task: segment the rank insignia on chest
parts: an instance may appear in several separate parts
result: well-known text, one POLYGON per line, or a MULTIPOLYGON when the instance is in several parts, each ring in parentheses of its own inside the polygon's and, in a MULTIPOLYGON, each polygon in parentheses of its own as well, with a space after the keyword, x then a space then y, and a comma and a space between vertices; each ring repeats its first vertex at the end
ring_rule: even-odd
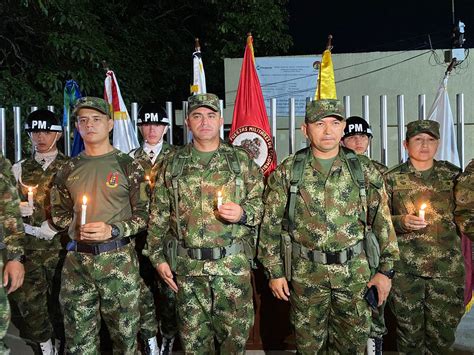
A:
POLYGON ((115 188, 118 186, 119 178, 119 173, 117 172, 110 172, 107 176, 107 178, 106 185, 111 188, 115 188))

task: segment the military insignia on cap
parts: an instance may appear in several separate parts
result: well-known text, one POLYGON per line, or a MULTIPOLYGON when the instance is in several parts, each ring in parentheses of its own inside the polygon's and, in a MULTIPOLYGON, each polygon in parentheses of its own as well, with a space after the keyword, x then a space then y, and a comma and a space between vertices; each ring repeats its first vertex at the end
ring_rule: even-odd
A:
POLYGON ((111 188, 115 188, 118 186, 119 180, 119 172, 110 172, 107 177, 106 186, 107 186, 111 188))

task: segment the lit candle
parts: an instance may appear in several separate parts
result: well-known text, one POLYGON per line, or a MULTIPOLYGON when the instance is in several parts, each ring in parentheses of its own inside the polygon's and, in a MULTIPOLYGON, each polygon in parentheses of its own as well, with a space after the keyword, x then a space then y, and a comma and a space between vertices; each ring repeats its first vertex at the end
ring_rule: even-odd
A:
POLYGON ((419 213, 419 217, 423 219, 424 221, 425 217, 425 210, 427 206, 426 203, 423 203, 420 208, 419 213))
POLYGON ((28 203, 29 207, 33 208, 34 204, 33 193, 33 189, 32 187, 28 187, 28 203))
POLYGON ((86 224, 86 220, 87 202, 87 198, 84 194, 83 199, 83 201, 81 211, 81 225, 82 225, 86 224))
POLYGON ((146 174, 145 179, 148 184, 151 184, 150 176, 148 175, 147 176, 146 174))
POLYGON ((223 198, 222 193, 223 192, 219 191, 217 193, 217 207, 218 209, 222 206, 223 202, 223 198))

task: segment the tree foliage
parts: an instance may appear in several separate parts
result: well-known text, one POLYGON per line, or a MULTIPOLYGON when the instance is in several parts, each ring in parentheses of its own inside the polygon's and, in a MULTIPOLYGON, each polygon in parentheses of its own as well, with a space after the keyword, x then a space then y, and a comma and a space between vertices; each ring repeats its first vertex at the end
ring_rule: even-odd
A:
POLYGON ((78 82, 84 94, 102 96, 104 75, 103 60, 115 71, 126 102, 136 101, 141 102, 170 100, 179 102, 187 97, 192 79, 192 57, 195 36, 200 38, 209 91, 223 95, 223 58, 243 56, 247 31, 253 33, 256 56, 285 54, 292 42, 287 29, 288 17, 286 6, 287 0, 218 0, 189 1, 179 0, 112 0, 104 1, 82 0, 3 0, 0 6, 0 105, 5 107, 37 105, 43 107, 49 104, 62 107, 64 82, 72 78, 78 82))

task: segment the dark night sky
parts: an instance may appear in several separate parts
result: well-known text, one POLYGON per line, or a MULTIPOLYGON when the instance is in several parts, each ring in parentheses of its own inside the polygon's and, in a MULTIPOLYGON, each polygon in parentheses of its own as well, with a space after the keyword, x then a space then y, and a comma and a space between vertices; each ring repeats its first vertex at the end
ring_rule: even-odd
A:
MULTIPOLYGON (((288 7, 290 15, 290 32, 293 37, 294 45, 290 50, 290 54, 304 54, 321 53, 325 48, 328 34, 333 34, 333 53, 420 49, 429 48, 428 34, 430 34, 432 43, 434 48, 451 48, 452 13, 451 0, 398 0, 394 1, 384 0, 350 0, 346 1, 336 0, 290 0, 288 7)), ((455 20, 461 19, 466 25, 465 34, 466 42, 464 47, 471 47, 474 43, 474 0, 455 0, 455 20)))

